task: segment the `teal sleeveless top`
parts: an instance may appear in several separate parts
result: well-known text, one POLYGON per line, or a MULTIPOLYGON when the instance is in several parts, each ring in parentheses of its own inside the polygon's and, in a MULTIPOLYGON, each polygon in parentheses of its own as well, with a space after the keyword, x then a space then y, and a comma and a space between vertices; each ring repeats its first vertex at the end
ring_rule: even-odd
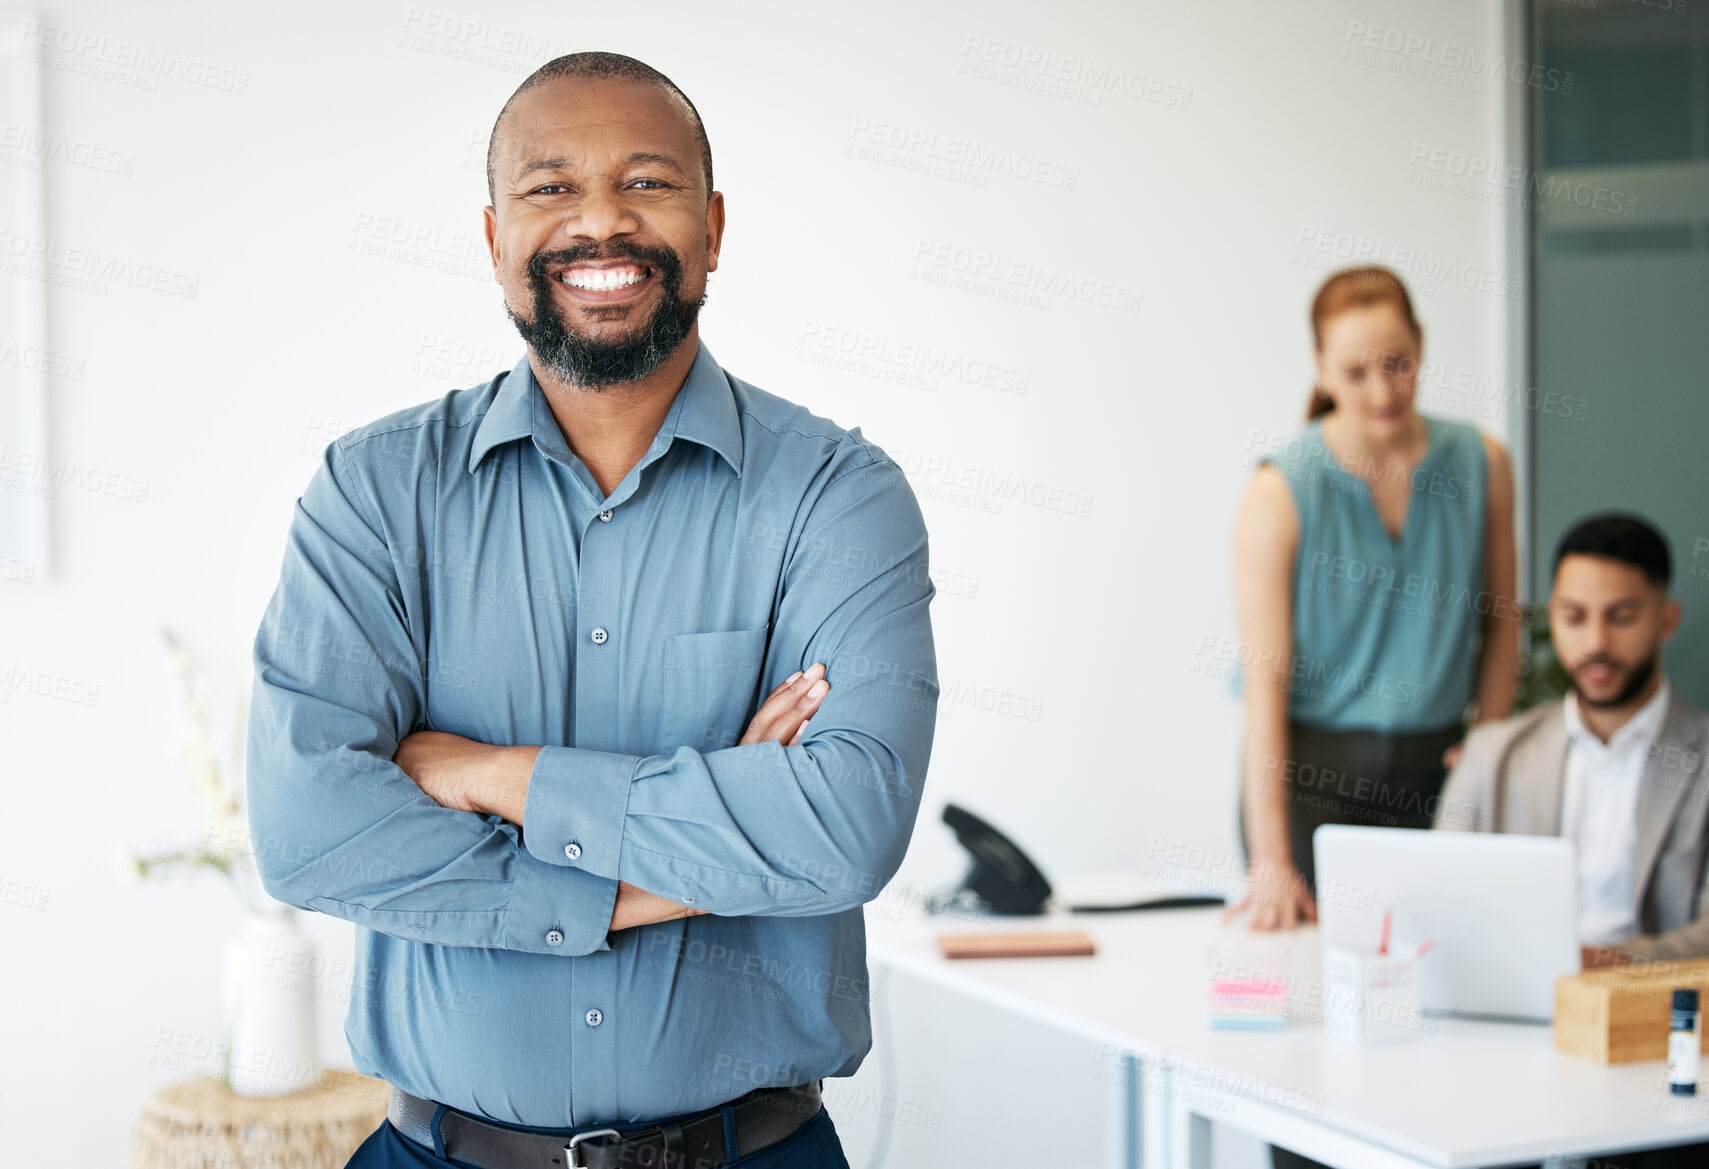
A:
POLYGON ((1494 603, 1484 582, 1487 462, 1482 436, 1474 426, 1427 416, 1427 452, 1411 474, 1411 493, 1400 538, 1390 537, 1359 467, 1344 468, 1329 451, 1316 420, 1286 445, 1259 458, 1257 464, 1273 464, 1289 483, 1300 526, 1293 589, 1294 660, 1290 663, 1289 719, 1321 728, 1400 734, 1441 729, 1459 723, 1474 695, 1483 617, 1494 603))

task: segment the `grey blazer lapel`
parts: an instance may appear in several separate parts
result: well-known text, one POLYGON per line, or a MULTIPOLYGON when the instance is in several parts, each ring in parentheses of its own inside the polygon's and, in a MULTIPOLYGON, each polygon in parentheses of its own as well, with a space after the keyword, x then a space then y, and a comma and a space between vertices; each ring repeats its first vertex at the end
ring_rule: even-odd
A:
POLYGON ((1546 712, 1542 711, 1529 733, 1521 735, 1511 748, 1503 769, 1506 791, 1500 803, 1502 820, 1495 830, 1506 833, 1557 836, 1561 833, 1566 741, 1564 717, 1559 703, 1552 703, 1546 712))
POLYGON ((1636 814, 1637 840, 1632 884, 1638 921, 1643 921, 1642 910, 1663 844, 1671 828, 1679 806, 1696 776, 1681 765, 1682 760, 1700 758, 1703 744, 1697 741, 1701 728, 1690 707, 1673 694, 1669 702, 1660 737, 1646 759, 1640 781, 1636 814))

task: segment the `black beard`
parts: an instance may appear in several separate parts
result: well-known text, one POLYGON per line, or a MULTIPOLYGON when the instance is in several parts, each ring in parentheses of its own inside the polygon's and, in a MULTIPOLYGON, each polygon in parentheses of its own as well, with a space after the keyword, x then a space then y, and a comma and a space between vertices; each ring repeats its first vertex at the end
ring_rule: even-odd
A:
POLYGON ((537 254, 529 261, 529 282, 534 295, 533 320, 521 320, 506 302, 506 313, 537 358, 569 385, 598 390, 608 386, 636 382, 654 373, 681 345, 691 331, 705 297, 686 305, 681 298, 681 261, 667 248, 647 248, 627 242, 614 242, 602 248, 593 245, 537 254), (554 299, 553 280, 547 273, 548 266, 566 266, 586 259, 627 259, 648 265, 659 274, 662 296, 647 322, 633 334, 611 341, 596 341, 569 331, 554 299))
POLYGON ((1634 668, 1626 683, 1613 698, 1605 701, 1598 701, 1588 698, 1577 683, 1576 671, 1568 677, 1574 692, 1580 702, 1595 709, 1611 709, 1621 707, 1631 702, 1647 686, 1655 672, 1660 655, 1659 650, 1634 668))

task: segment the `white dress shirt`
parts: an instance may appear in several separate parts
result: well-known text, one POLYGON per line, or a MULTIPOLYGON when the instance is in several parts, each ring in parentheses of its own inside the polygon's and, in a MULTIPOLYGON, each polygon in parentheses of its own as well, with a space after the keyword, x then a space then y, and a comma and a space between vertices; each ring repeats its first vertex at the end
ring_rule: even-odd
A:
POLYGON ((1563 792, 1562 836, 1576 842, 1579 878, 1579 928, 1581 943, 1589 945, 1615 944, 1637 934, 1635 875, 1638 796, 1647 757, 1662 728, 1671 690, 1664 677, 1653 696, 1604 743, 1582 722, 1576 695, 1568 693, 1563 704, 1568 743, 1563 792))

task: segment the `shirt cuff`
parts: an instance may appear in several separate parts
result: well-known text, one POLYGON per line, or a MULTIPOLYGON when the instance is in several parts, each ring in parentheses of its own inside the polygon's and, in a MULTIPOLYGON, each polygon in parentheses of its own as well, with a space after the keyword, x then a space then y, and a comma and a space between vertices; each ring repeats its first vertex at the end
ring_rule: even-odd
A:
POLYGON ((631 782, 643 756, 567 747, 543 746, 536 757, 525 802, 523 838, 528 852, 539 860, 614 879, 618 878, 620 853, 631 782))
POLYGON ((505 920, 504 948, 546 955, 579 956, 610 949, 608 934, 618 892, 617 880, 581 880, 558 869, 546 867, 527 854, 515 856, 511 896, 505 920))

